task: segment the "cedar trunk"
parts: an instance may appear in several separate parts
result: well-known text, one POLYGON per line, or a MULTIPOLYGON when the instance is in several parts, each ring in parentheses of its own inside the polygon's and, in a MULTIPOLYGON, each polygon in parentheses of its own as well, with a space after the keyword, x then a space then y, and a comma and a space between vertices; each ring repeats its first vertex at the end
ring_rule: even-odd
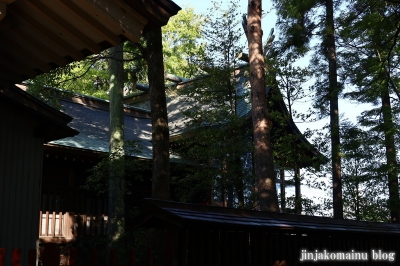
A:
POLYGON ((162 41, 161 28, 157 28, 147 33, 146 38, 148 55, 147 59, 148 67, 148 76, 150 92, 150 100, 152 131, 153 157, 152 188, 152 198, 166 200, 170 200, 170 172, 169 149, 169 132, 167 112, 165 87, 164 78, 163 53, 162 48, 162 41))
MULTIPOLYGON (((147 50, 148 77, 150 92, 150 102, 152 130, 153 163, 152 180, 152 198, 164 200, 170 200, 170 172, 169 149, 169 132, 167 112, 165 88, 162 43, 162 35, 161 28, 156 28, 146 34, 147 50)), ((147 230, 147 248, 155 251, 155 256, 159 258, 164 257, 163 251, 166 247, 165 236, 165 230, 156 228, 151 228, 147 230)))
POLYGON ((391 102, 390 101, 389 89, 387 88, 382 94, 381 101, 382 99, 382 105, 383 127, 385 138, 385 144, 387 164, 388 170, 387 169, 388 177, 389 199, 389 206, 391 217, 391 223, 399 223, 399 196, 398 177, 396 153, 394 131, 391 102))
POLYGON ((125 214, 124 191, 125 187, 124 183, 124 123, 123 100, 123 43, 110 49, 109 71, 110 77, 110 92, 109 96, 110 106, 110 134, 109 151, 110 173, 109 183, 108 206, 108 214, 109 218, 108 227, 108 244, 110 248, 116 246, 125 229, 125 214))
POLYGON ((275 180, 272 146, 270 135, 272 124, 267 107, 267 102, 265 86, 265 66, 262 48, 262 40, 261 17, 262 9, 261 0, 248 0, 248 7, 247 36, 249 48, 250 80, 252 91, 252 113, 253 131, 254 153, 254 166, 257 183, 256 189, 259 197, 259 209, 262 211, 268 211, 279 212, 279 208, 278 203, 275 180))
POLYGON ((329 66, 329 90, 330 112, 331 147, 332 167, 333 195, 333 217, 339 219, 343 219, 343 210, 342 187, 341 165, 340 144, 338 100, 339 90, 337 78, 337 70, 336 51, 334 29, 333 4, 333 0, 326 0, 326 34, 327 54, 329 66))

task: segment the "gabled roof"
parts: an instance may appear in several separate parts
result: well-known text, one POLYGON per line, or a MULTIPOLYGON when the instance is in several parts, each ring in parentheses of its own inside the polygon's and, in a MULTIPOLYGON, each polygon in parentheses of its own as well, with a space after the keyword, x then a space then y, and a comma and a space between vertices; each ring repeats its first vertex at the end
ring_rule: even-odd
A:
MULTIPOLYGON (((194 100, 172 91, 167 98, 167 104, 170 133, 170 142, 174 142, 184 138, 190 137, 196 134, 196 129, 187 130, 187 125, 191 120, 185 116, 183 112, 190 109, 195 104, 194 100)), ((247 64, 243 64, 236 69, 234 78, 236 83, 236 91, 240 96, 236 106, 236 113, 241 117, 251 120, 251 102, 250 93, 251 89, 249 81, 245 74, 247 64)), ((292 119, 288 119, 284 127, 284 131, 288 134, 296 136, 296 143, 302 147, 304 155, 313 159, 305 162, 299 167, 303 167, 312 165, 317 167, 321 164, 327 163, 327 158, 318 151, 304 136, 300 131, 292 119)), ((124 102, 132 106, 138 106, 149 109, 148 100, 149 91, 140 93, 140 98, 137 94, 125 96, 124 102)), ((282 97, 274 97, 274 103, 271 109, 280 112, 284 116, 289 118, 290 116, 285 103, 282 97)), ((177 90, 184 86, 195 86, 195 81, 200 78, 196 78, 192 80, 182 80, 176 79, 176 84, 177 90)), ((270 96, 273 91, 280 94, 280 92, 270 88, 266 88, 266 94, 270 96)), ((220 126, 216 125, 204 124, 204 127, 220 126)), ((274 123, 274 127, 283 127, 277 123, 274 123)))
MULTIPOLYGON (((65 147, 107 153, 109 150, 109 123, 110 119, 109 106, 109 102, 104 100, 78 94, 74 94, 69 98, 65 97, 58 100, 64 113, 74 118, 69 125, 80 133, 78 135, 50 142, 51 145, 63 146, 65 147)), ((135 140, 142 148, 140 153, 131 154, 132 156, 149 159, 153 158, 152 157, 151 127, 150 115, 148 111, 130 107, 125 109, 124 130, 125 140, 135 140)))
MULTIPOLYGON (((109 149, 109 125, 110 123, 109 102, 105 100, 75 93, 68 96, 58 98, 58 102, 63 112, 74 119, 68 125, 80 133, 75 136, 61 139, 48 143, 47 146, 52 149, 65 149, 74 150, 77 152, 102 153, 108 153, 109 149)), ((124 135, 125 141, 135 141, 140 147, 140 152, 132 152, 128 155, 135 157, 145 159, 152 159, 152 136, 150 114, 149 110, 129 106, 125 106, 124 111, 124 135)), ((171 162, 182 162, 177 156, 171 155, 171 162)))
POLYGON ((79 61, 89 55, 98 53, 106 49, 117 45, 126 40, 137 42, 144 31, 165 25, 171 16, 175 15, 181 8, 170 0, 38 0, 0 0, 0 85, 6 86, 18 83, 29 78, 33 78, 37 75, 65 65, 73 61, 79 61))

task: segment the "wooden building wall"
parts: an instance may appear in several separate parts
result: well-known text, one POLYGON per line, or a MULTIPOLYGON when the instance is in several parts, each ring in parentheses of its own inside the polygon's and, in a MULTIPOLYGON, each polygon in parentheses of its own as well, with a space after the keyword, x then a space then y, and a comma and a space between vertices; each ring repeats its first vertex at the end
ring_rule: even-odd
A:
MULTIPOLYGON (((5 105, 0 100, 0 246, 6 249, 5 263, 9 265, 12 248, 22 248, 22 258, 26 259, 28 250, 36 247, 38 236, 38 229, 41 189, 41 185, 43 138, 35 137, 35 126, 33 120, 21 114, 15 109, 7 109, 5 105)), ((23 260, 22 265, 27 264, 23 260)))
MULTIPOLYGON (((107 195, 103 194, 99 194, 95 191, 86 190, 82 187, 91 174, 90 169, 94 167, 100 160, 104 154, 94 153, 87 150, 79 150, 66 147, 45 144, 43 158, 42 196, 40 211, 39 236, 40 243, 48 242, 59 243, 64 243, 76 240, 81 237, 106 236, 107 232, 108 210, 107 199, 107 195)), ((140 206, 142 200, 151 196, 151 166, 149 161, 142 161, 141 166, 145 167, 127 175, 127 179, 130 185, 128 189, 132 192, 126 198, 126 205, 131 211, 140 206), (138 175, 144 178, 138 180, 138 175), (149 163, 148 167, 143 166, 149 163)))

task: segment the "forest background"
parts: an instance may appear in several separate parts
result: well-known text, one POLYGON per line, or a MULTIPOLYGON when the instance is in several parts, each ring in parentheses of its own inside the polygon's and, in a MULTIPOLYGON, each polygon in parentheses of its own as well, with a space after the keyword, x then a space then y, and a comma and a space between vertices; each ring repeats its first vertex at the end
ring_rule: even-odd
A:
MULTIPOLYGON (((336 151, 341 160, 341 179, 343 187, 343 206, 345 218, 362 220, 385 221, 393 220, 398 210, 398 165, 397 161, 398 129, 398 45, 400 13, 398 7, 390 1, 356 1, 350 4, 335 2, 334 8, 334 20, 337 26, 334 30, 337 49, 339 85, 335 88, 339 98, 340 135, 341 149, 336 151), (389 192, 388 183, 392 185, 389 192)), ((329 126, 329 103, 332 94, 327 90, 327 63, 324 64, 328 45, 324 34, 328 35, 324 19, 326 13, 322 1, 303 1, 299 4, 294 1, 276 1, 271 2, 263 1, 264 17, 263 23, 264 39, 266 39, 271 28, 275 28, 275 36, 268 63, 289 108, 294 121, 309 140, 328 158, 333 158, 330 140, 332 135, 329 126)), ((301 198, 304 212, 313 215, 325 215, 332 216, 332 168, 329 163, 318 169, 303 169, 301 173, 302 193, 301 198)), ((98 90, 107 78, 108 73, 104 71, 102 76, 96 73, 96 79, 73 79, 74 84, 87 89, 88 84, 96 89, 91 91, 82 90, 81 92, 101 97, 102 90, 98 90)), ((239 1, 235 13, 238 24, 237 32, 241 37, 237 40, 246 48, 246 39, 240 25, 241 15, 247 12, 247 1, 239 1)), ((193 1, 186 6, 193 6, 192 12, 199 14, 205 9, 212 8, 210 1, 193 1)), ((171 57, 171 62, 176 65, 181 50, 168 50, 173 46, 165 45, 164 54, 171 57)), ((130 67, 130 80, 145 80, 145 74, 135 71, 141 67, 137 65, 130 67)), ((200 26, 208 20, 203 17, 192 17, 196 22, 190 22, 191 26, 200 26)), ((46 80, 36 83, 69 89, 46 80)), ((95 68, 106 70, 106 62, 99 60, 95 68)), ((193 35, 185 37, 201 40, 202 36, 195 30, 193 35)), ((192 77, 190 73, 176 71, 170 74, 192 77)), ((187 42, 185 46, 193 44, 193 52, 198 48, 196 43, 187 42)), ((185 7, 185 2, 175 1, 179 5, 185 7)), ((294 207, 293 199, 287 208, 294 207)), ((288 173, 294 178, 294 173, 287 169, 288 173)), ((173 70, 173 66, 166 66, 166 69, 173 70)), ((136 60, 132 54, 131 61, 136 60)), ((210 9, 208 14, 214 12, 210 9)))

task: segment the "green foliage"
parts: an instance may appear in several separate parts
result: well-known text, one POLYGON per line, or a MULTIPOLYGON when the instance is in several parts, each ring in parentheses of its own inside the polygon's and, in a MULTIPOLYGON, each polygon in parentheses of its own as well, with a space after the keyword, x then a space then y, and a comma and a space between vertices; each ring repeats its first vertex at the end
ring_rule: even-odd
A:
MULTIPOLYGON (((299 138, 310 137, 310 132, 305 132, 302 134, 288 134, 290 129, 290 124, 294 124, 293 120, 308 121, 314 113, 312 110, 300 113, 295 110, 296 104, 304 102, 307 95, 303 85, 310 79, 311 75, 310 71, 304 66, 297 66, 293 63, 300 57, 296 53, 289 51, 267 59, 269 74, 266 81, 270 88, 268 95, 268 101, 269 113, 274 123, 272 134, 275 161, 280 167, 309 164, 316 166, 324 162, 321 158, 308 156, 304 156, 304 150, 315 149, 307 143, 299 142, 299 138)), ((277 46, 272 47, 272 54, 277 54, 277 46)))
POLYGON ((105 52, 100 54, 91 56, 81 61, 71 63, 65 67, 56 69, 44 74, 38 76, 31 81, 29 87, 28 92, 39 98, 43 99, 45 102, 52 101, 51 91, 44 89, 44 87, 57 88, 73 92, 77 92, 83 94, 105 99, 108 99, 107 90, 108 92, 108 77, 107 62, 105 52))
POLYGON ((71 70, 72 65, 68 65, 67 67, 63 68, 58 68, 53 70, 48 73, 37 76, 36 78, 28 83, 28 87, 27 92, 46 103, 53 107, 57 109, 61 108, 58 103, 58 101, 53 97, 52 91, 45 88, 59 88, 59 81, 63 75, 71 70))
POLYGON ((191 78, 198 74, 198 70, 195 64, 192 63, 193 60, 203 53, 204 47, 197 42, 202 36, 202 28, 204 24, 204 20, 202 16, 195 13, 193 8, 184 8, 171 18, 168 24, 162 28, 163 36, 163 50, 165 66, 165 72, 182 77, 191 78))
POLYGON ((399 107, 398 102, 400 94, 398 88, 399 82, 398 57, 400 50, 398 39, 400 32, 399 27, 400 17, 398 11, 398 6, 386 1, 357 1, 346 4, 346 8, 349 12, 341 14, 339 21, 340 26, 340 43, 343 47, 340 55, 344 58, 343 63, 343 79, 349 84, 353 85, 353 89, 345 94, 349 99, 363 103, 368 103, 373 106, 370 110, 364 111, 358 120, 361 127, 371 135, 374 140, 375 153, 374 158, 379 154, 380 163, 374 167, 374 171, 370 170, 369 175, 375 178, 370 186, 375 187, 375 191, 380 190, 385 197, 379 198, 370 192, 369 196, 375 196, 376 201, 374 201, 376 212, 367 216, 382 220, 386 219, 388 205, 377 205, 385 201, 388 192, 384 180, 388 183, 396 183, 390 186, 389 200, 388 204, 391 211, 400 211, 398 195, 398 175, 399 171, 396 152, 398 148, 395 140, 399 137, 397 120, 393 118, 398 115, 399 107))
MULTIPOLYGON (((125 141, 125 148, 124 146, 125 153, 124 160, 117 160, 117 163, 121 164, 127 176, 134 173, 133 178, 134 179, 125 177, 125 190, 124 194, 128 195, 132 193, 132 182, 137 181, 142 181, 143 177, 140 173, 143 173, 149 166, 140 160, 130 157, 134 154, 136 155, 141 153, 141 148, 140 144, 136 141, 125 141)), ((82 187, 84 189, 97 192, 99 195, 103 194, 108 195, 110 171, 114 171, 110 167, 110 161, 116 156, 120 156, 118 151, 116 154, 110 154, 104 155, 103 159, 93 167, 90 171, 90 175, 82 187)), ((120 168, 120 165, 113 165, 113 167, 120 168)))
POLYGON ((65 73, 61 76, 61 80, 60 85, 64 90, 66 90, 105 99, 108 99, 108 95, 107 93, 109 86, 108 76, 107 61, 106 53, 104 51, 102 54, 90 56, 84 60, 78 62, 72 63, 71 68, 69 73, 65 73))
MULTIPOLYGON (((133 157, 141 153, 141 145, 136 141, 125 141, 124 149, 125 155, 123 160, 118 160, 112 164, 109 163, 115 157, 120 157, 120 151, 105 155, 93 168, 89 170, 90 174, 85 183, 81 188, 86 190, 95 192, 99 195, 109 195, 110 172, 115 171, 114 168, 124 168, 123 184, 124 183, 122 194, 123 193, 125 208, 125 230, 112 245, 118 250, 119 265, 126 265, 129 250, 135 249, 137 253, 137 258, 139 262, 145 261, 145 245, 146 239, 145 232, 141 230, 132 231, 129 223, 133 221, 138 214, 137 209, 130 205, 132 194, 137 184, 143 184, 143 182, 148 176, 144 174, 149 171, 151 165, 147 162, 133 157)), ((88 251, 92 248, 97 248, 104 251, 109 244, 107 238, 98 238, 91 238, 90 242, 84 240, 76 244, 80 246, 84 252, 88 251)), ((105 260, 105 254, 101 253, 101 258, 105 260)))
MULTIPOLYGON (((342 167, 343 200, 344 214, 344 219, 350 219, 368 221, 388 222, 390 218, 389 212, 387 184, 387 170, 385 162, 385 152, 380 143, 379 137, 375 132, 351 123, 345 120, 341 125, 341 145, 342 167)), ((331 165, 327 164, 318 169, 308 169, 307 174, 306 185, 324 191, 330 194, 332 189, 332 182, 329 177, 331 170, 331 165)), ((313 142, 320 144, 316 147, 322 152, 326 154, 330 153, 329 137, 319 130, 318 135, 313 142)), ((320 198, 322 214, 330 211, 331 206, 328 201, 320 198)))
MULTIPOLYGON (((144 264, 146 260, 146 248, 144 243, 146 242, 146 234, 145 230, 135 230, 135 232, 126 232, 120 239, 118 244, 115 248, 117 251, 117 265, 127 265, 129 256, 129 250, 135 250, 137 263, 140 265, 144 264)), ((74 246, 78 248, 78 257, 77 259, 78 265, 88 265, 90 262, 90 258, 91 250, 96 249, 98 250, 98 255, 97 259, 102 262, 106 262, 108 253, 107 248, 107 238, 104 236, 90 236, 92 237, 81 238, 77 238, 73 244, 69 244, 65 249, 69 250, 70 246, 74 246)))
MULTIPOLYGON (((324 202, 320 203, 315 203, 315 201, 309 198, 303 196, 301 199, 302 212, 304 215, 315 216, 326 216, 324 205, 324 202)), ((295 198, 296 197, 292 196, 286 198, 286 204, 287 208, 288 209, 283 212, 291 212, 287 210, 294 210, 295 208, 295 198)))
POLYGON ((225 201, 227 190, 234 190, 238 194, 235 198, 240 200, 236 204, 243 208, 244 204, 243 200, 244 194, 243 188, 245 180, 251 176, 251 171, 245 170, 246 165, 245 154, 251 150, 250 140, 246 137, 249 133, 245 127, 245 114, 239 107, 246 109, 245 97, 248 96, 244 89, 238 89, 239 76, 233 76, 237 62, 237 55, 243 49, 239 44, 240 35, 237 8, 237 4, 232 1, 227 10, 223 10, 218 4, 214 2, 214 7, 206 17, 206 23, 202 34, 205 40, 204 53, 198 55, 195 62, 197 67, 201 69, 206 76, 181 89, 179 93, 187 100, 189 108, 183 112, 191 120, 186 126, 188 132, 195 132, 195 136, 182 141, 180 153, 186 159, 200 166, 183 180, 179 181, 178 185, 192 188, 183 195, 187 200, 202 190, 206 191, 213 187, 215 199, 225 201))
POLYGON ((298 1, 294 0, 274 0, 277 11, 278 19, 277 24, 284 36, 282 39, 282 47, 284 50, 291 49, 302 54, 306 53, 310 48, 310 42, 317 28, 319 23, 315 21, 316 15, 315 8, 321 5, 321 1, 315 0, 298 1))
POLYGON ((373 132, 360 129, 349 123, 345 123, 342 127, 342 147, 344 202, 345 217, 350 219, 378 221, 389 221, 389 211, 387 203, 388 195, 386 189, 385 172, 388 172, 382 166, 382 161, 384 161, 385 153, 379 146, 373 132))
POLYGON ((340 42, 344 48, 341 55, 344 58, 343 63, 344 70, 343 75, 346 81, 356 86, 356 89, 346 94, 350 98, 357 101, 371 103, 375 105, 379 104, 382 91, 389 87, 391 93, 395 93, 399 98, 398 89, 399 81, 398 69, 397 69, 400 46, 398 42, 399 30, 398 24, 400 20, 398 12, 398 8, 390 4, 386 4, 387 1, 359 1, 359 2, 348 4, 346 8, 350 11, 340 17, 341 28, 340 35, 340 42))

